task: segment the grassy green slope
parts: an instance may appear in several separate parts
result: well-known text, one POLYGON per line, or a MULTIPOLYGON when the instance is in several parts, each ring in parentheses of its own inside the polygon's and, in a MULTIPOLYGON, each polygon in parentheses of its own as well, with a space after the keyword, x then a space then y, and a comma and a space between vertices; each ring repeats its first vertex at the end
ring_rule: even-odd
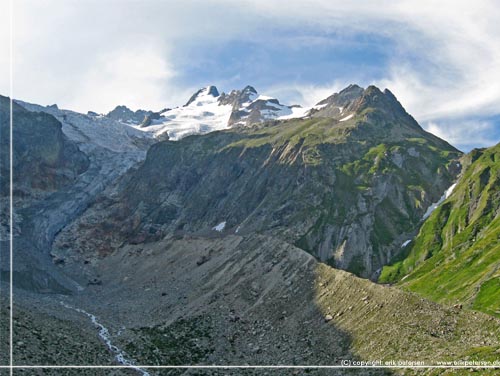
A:
POLYGON ((493 315, 500 316, 500 161, 500 145, 484 150, 475 150, 468 155, 465 162, 467 166, 452 195, 432 213, 409 248, 409 253, 405 259, 385 268, 380 278, 380 282, 393 282, 400 281, 403 287, 414 291, 434 300, 450 304, 462 303, 471 308, 493 315))

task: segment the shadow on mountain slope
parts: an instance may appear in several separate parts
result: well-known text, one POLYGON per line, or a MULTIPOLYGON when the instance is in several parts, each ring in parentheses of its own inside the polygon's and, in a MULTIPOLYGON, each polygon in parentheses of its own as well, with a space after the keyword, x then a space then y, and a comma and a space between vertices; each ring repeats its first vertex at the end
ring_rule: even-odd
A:
MULTIPOLYGON (((164 365, 198 364, 307 365, 340 365, 342 360, 398 360, 434 362, 440 360, 463 359, 474 354, 475 349, 488 348, 495 352, 500 346, 500 322, 479 313, 444 307, 398 289, 379 285, 317 262, 311 255, 278 239, 259 235, 243 237, 231 235, 211 238, 189 237, 165 240, 147 244, 127 245, 98 263, 96 271, 102 284, 88 287, 82 295, 66 300, 97 315, 110 330, 116 344, 139 364, 164 365)), ((387 370, 369 369, 356 372, 362 374, 387 374, 387 370)), ((332 371, 316 371, 312 374, 336 374, 332 371)), ((182 374, 181 370, 172 372, 160 374, 182 374)))

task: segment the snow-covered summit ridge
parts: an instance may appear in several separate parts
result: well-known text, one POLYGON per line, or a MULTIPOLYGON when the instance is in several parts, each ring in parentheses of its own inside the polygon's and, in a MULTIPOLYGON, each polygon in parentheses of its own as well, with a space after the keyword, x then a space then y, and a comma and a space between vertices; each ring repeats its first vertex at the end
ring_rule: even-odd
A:
POLYGON ((215 86, 209 86, 197 91, 184 106, 175 108, 164 112, 158 119, 153 120, 149 126, 140 128, 144 132, 152 133, 155 137, 166 138, 167 133, 170 140, 177 140, 188 135, 204 133, 227 128, 232 109, 231 105, 221 105, 218 100, 219 94, 215 86))
MULTIPOLYGON (((196 91, 184 105, 172 109, 166 108, 160 111, 142 110, 133 111, 122 104, 106 114, 100 114, 90 111, 85 115, 66 110, 60 110, 56 105, 33 109, 50 113, 59 117, 63 123, 77 125, 80 131, 97 140, 113 150, 120 150, 124 147, 135 149, 135 144, 128 139, 146 138, 160 140, 178 140, 190 134, 200 134, 229 128, 235 126, 245 126, 270 120, 282 120, 315 116, 331 117, 339 121, 349 121, 354 115, 353 103, 362 96, 364 89, 356 85, 351 85, 338 93, 334 94, 311 107, 283 104, 276 98, 259 93, 254 87, 248 85, 239 90, 233 90, 228 93, 221 92, 212 84, 196 91), (121 134, 114 140, 110 139, 110 133, 121 134), (107 127, 106 133, 101 127, 107 127)), ((66 126, 67 133, 75 131, 66 126)), ((39 106, 24 104, 30 106, 39 106)))
POLYGON ((298 106, 288 106, 280 103, 278 99, 272 97, 259 94, 255 88, 248 86, 240 90, 233 90, 227 94, 223 92, 219 93, 218 89, 214 86, 207 86, 195 92, 184 106, 165 111, 155 119, 149 122, 147 126, 138 128, 145 132, 152 133, 156 138, 176 140, 191 134, 198 134, 225 129, 235 126, 243 126, 274 119, 279 120, 306 116, 309 109, 298 106))
POLYGON ((201 98, 210 96, 213 97, 219 97, 220 94, 215 86, 210 85, 210 86, 205 87, 200 89, 195 93, 194 93, 188 101, 184 106, 184 107, 188 106, 193 102, 197 100, 200 100, 201 98))

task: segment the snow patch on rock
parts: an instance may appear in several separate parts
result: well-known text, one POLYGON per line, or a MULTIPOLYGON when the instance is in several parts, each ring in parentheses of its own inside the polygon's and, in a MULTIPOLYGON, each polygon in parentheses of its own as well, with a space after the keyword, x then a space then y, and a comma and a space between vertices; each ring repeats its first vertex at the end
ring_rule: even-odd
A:
POLYGON ((427 219, 438 206, 448 198, 449 198, 453 191, 456 186, 456 183, 455 183, 448 188, 437 202, 430 205, 430 206, 425 213, 422 218, 423 220, 427 219))
POLYGON ((223 231, 226 225, 226 221, 224 221, 220 223, 212 228, 212 230, 216 231, 221 232, 223 231))
POLYGON ((341 122, 346 121, 350 119, 355 115, 353 114, 349 114, 351 115, 346 116, 339 120, 341 122))

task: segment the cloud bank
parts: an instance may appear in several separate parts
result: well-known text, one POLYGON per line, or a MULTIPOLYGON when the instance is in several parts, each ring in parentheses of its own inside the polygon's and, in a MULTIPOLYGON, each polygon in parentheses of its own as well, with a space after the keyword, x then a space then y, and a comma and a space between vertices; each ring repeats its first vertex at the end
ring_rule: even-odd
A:
MULTIPOLYGON (((225 90, 250 84, 285 101, 311 104, 352 82, 390 88, 407 109, 425 128, 462 148, 490 145, 500 141, 500 44, 500 9, 494 1, 427 1, 358 1, 354 2, 323 0, 298 1, 230 0, 168 2, 162 1, 135 1, 15 0, 14 5, 14 97, 41 103, 54 103, 81 111, 94 110, 106 112, 118 104, 155 109, 182 104, 195 88, 213 83, 225 90)), ((8 22, 2 22, 0 40, 3 52, 8 44, 8 22)), ((8 95, 8 76, 0 76, 0 92, 8 95)), ((4 53, 0 60, 0 70, 5 73, 8 62, 4 53)), ((7 0, 2 0, 2 9, 8 9, 7 0)))

